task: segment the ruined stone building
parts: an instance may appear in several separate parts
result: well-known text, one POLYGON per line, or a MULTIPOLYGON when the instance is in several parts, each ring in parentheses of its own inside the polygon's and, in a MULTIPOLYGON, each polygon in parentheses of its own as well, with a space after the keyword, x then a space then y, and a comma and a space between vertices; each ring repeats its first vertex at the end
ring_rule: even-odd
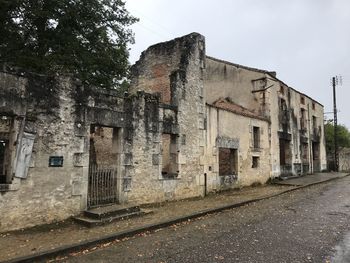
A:
POLYGON ((140 60, 132 67, 130 92, 121 96, 114 90, 99 90, 83 86, 79 81, 67 76, 49 77, 26 73, 4 67, 0 73, 0 231, 46 223, 76 215, 85 209, 101 205, 118 203, 141 204, 201 196, 208 192, 263 183, 274 177, 306 174, 326 169, 326 158, 323 125, 323 106, 308 96, 295 90, 277 78, 274 72, 251 68, 206 56, 204 36, 194 33, 186 36, 152 46, 142 53, 140 60))

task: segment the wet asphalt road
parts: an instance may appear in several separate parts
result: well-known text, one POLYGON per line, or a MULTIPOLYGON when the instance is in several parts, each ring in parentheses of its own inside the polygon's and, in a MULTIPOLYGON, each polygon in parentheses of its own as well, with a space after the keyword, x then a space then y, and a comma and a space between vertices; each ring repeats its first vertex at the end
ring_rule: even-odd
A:
POLYGON ((207 262, 350 262, 350 176, 341 179, 302 189, 242 207, 207 216, 194 220, 111 244, 102 249, 68 258, 64 262, 207 262))

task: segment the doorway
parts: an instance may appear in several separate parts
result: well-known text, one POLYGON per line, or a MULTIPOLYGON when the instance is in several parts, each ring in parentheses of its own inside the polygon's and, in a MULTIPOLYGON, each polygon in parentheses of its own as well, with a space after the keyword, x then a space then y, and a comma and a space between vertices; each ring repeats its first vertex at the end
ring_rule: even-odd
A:
POLYGON ((291 151, 290 142, 289 140, 281 139, 279 139, 279 145, 280 165, 280 174, 282 177, 285 176, 291 176, 292 174, 292 155, 291 151))
POLYGON ((321 168, 320 170, 320 143, 318 142, 312 142, 312 148, 313 164, 313 172, 320 172, 321 168))
POLYGON ((118 186, 118 168, 120 160, 120 128, 107 127, 98 125, 91 125, 90 132, 89 166, 88 193, 88 208, 105 205, 118 203, 118 193, 119 195, 118 186))

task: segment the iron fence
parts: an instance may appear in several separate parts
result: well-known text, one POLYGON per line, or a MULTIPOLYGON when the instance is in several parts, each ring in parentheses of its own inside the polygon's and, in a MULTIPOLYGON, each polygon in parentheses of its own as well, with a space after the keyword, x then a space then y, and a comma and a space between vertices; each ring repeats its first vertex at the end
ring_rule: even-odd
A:
POLYGON ((118 199, 117 184, 117 173, 115 168, 105 167, 99 167, 95 165, 91 165, 89 168, 89 172, 88 195, 88 207, 94 207, 107 204, 117 203, 118 199))

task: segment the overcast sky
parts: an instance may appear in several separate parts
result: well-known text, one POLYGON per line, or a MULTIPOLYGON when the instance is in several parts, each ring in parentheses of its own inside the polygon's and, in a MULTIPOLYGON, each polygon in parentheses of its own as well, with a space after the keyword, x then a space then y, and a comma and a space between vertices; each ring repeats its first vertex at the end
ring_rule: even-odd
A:
MULTIPOLYGON (((138 59, 142 51, 153 44, 165 41, 193 32, 198 32, 206 37, 206 55, 248 66, 277 72, 277 77, 290 86, 312 97, 325 106, 325 112, 332 112, 332 99, 331 76, 341 75, 343 79, 343 85, 337 88, 338 122, 350 127, 350 0, 218 0, 214 1, 202 0, 126 0, 126 5, 131 14, 139 18, 139 22, 132 26, 135 36, 136 43, 130 47, 130 60, 132 64, 138 59)), ((326 114, 326 119, 333 119, 333 114, 326 114)))

